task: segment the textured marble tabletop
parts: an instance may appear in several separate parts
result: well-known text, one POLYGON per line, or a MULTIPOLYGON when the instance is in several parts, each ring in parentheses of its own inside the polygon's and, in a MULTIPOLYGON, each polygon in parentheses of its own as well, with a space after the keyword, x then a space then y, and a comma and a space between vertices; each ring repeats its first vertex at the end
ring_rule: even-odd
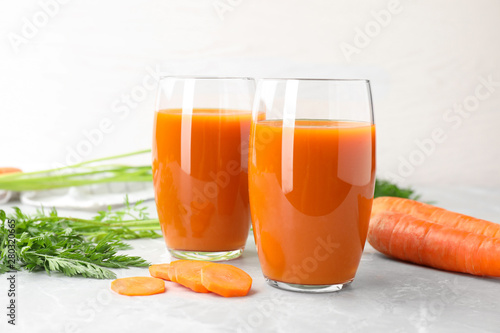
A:
MULTIPOLYGON (((50 277, 44 273, 18 273, 17 326, 7 325, 7 288, 6 275, 2 276, 0 284, 0 306, 5 314, 0 315, 0 332, 213 332, 314 332, 319 331, 354 332, 500 332, 500 279, 482 278, 431 269, 389 259, 380 254, 367 244, 355 281, 347 288, 339 292, 326 294, 304 294, 278 290, 267 285, 262 276, 253 240, 249 238, 244 255, 231 263, 242 268, 252 276, 254 283, 249 297, 227 299, 211 294, 196 294, 167 281, 167 293, 146 297, 129 297, 117 295, 110 291, 110 281, 67 277, 56 275, 50 277)), ((418 188, 424 199, 436 201, 443 207, 494 221, 500 222, 500 190, 455 187, 441 188, 418 188)), ((163 239, 130 241, 134 248, 128 252, 142 256, 153 263, 169 262, 171 258, 167 254, 163 239)), ((116 270, 119 277, 134 276, 148 276, 147 268, 116 270)), ((88 213, 72 212, 74 216, 88 213)), ((0 207, 10 207, 12 203, 0 207)))

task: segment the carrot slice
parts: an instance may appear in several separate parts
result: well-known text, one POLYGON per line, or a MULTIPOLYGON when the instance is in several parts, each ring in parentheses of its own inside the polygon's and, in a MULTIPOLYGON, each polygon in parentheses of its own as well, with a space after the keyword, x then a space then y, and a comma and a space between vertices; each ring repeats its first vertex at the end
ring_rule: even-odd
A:
POLYGON ((144 296, 162 293, 165 292, 165 284, 163 280, 157 278, 149 277, 128 277, 114 280, 111 284, 111 289, 119 294, 123 295, 132 296, 144 296))
POLYGON ((170 264, 155 264, 157 265, 153 265, 149 266, 149 271, 151 276, 157 278, 163 279, 164 280, 171 281, 169 275, 170 264))
POLYGON ((193 262, 190 260, 178 260, 170 262, 170 266, 168 271, 168 275, 170 279, 170 281, 175 282, 177 282, 176 268, 178 265, 182 265, 186 263, 193 262))
POLYGON ((168 268, 168 272, 167 273, 169 277, 170 281, 174 282, 178 282, 176 281, 175 272, 175 267, 172 262, 168 268))
POLYGON ((246 296, 251 288, 252 282, 252 278, 244 271, 232 265, 211 263, 211 264, 204 266, 201 270, 201 281, 204 287, 208 290, 224 297, 233 297, 246 296))
POLYGON ((180 260, 173 262, 173 266, 175 271, 175 278, 176 282, 196 292, 201 293, 208 293, 209 291, 202 285, 201 280, 201 269, 206 266, 213 263, 202 261, 180 260))

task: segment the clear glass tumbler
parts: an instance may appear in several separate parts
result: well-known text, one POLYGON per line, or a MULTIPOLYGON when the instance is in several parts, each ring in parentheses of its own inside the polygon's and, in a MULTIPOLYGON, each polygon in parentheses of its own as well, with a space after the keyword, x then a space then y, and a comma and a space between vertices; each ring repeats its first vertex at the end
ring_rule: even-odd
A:
POLYGON ((153 174, 157 209, 163 234, 170 253, 177 258, 203 260, 226 260, 239 257, 243 251, 250 227, 248 188, 248 145, 251 117, 251 108, 255 90, 254 80, 245 78, 209 78, 163 77, 160 81, 157 97, 155 117, 153 147, 153 174))
POLYGON ((283 289, 307 292, 327 292, 339 290, 354 279, 365 244, 374 191, 375 173, 375 133, 370 86, 366 80, 263 79, 258 81, 253 110, 250 144, 249 177, 250 204, 254 235, 263 274, 270 285, 283 289))

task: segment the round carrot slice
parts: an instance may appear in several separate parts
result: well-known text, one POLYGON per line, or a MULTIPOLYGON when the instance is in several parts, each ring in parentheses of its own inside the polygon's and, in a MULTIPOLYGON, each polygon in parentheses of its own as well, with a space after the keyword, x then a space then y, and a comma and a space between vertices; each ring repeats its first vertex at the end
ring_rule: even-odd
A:
POLYGON ((119 294, 123 295, 132 296, 144 296, 162 293, 165 292, 165 284, 163 280, 157 278, 149 277, 128 277, 114 280, 111 284, 111 289, 119 294))
POLYGON ((201 268, 201 281, 203 286, 208 290, 224 297, 233 297, 246 296, 251 288, 252 282, 252 278, 244 271, 232 265, 212 263, 201 268))
POLYGON ((185 260, 180 260, 175 262, 174 261, 175 278, 176 282, 196 292, 201 293, 207 293, 209 292, 203 285, 201 281, 201 269, 206 266, 213 263, 203 261, 185 260))
POLYGON ((191 262, 191 260, 178 260, 170 262, 170 266, 168 271, 168 275, 170 279, 170 281, 174 282, 178 282, 177 280, 176 271, 176 267, 179 265, 181 265, 187 262, 191 262))
POLYGON ((169 275, 170 264, 155 264, 157 265, 153 265, 149 266, 149 271, 151 276, 155 278, 159 278, 164 280, 171 281, 169 275))

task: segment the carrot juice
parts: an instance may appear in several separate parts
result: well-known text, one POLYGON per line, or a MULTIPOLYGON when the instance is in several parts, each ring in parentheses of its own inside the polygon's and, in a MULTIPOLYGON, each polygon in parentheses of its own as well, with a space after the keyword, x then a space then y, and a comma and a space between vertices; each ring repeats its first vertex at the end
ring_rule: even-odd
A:
POLYGON ((251 118, 250 112, 213 109, 195 109, 189 114, 183 114, 182 109, 165 109, 155 113, 155 130, 153 146, 153 173, 156 203, 162 231, 168 248, 176 250, 218 252, 242 249, 246 242, 250 225, 249 211, 247 154, 242 152, 247 150, 251 118))
POLYGON ((305 285, 322 285, 343 284, 352 281, 360 261, 366 238, 372 203, 375 175, 375 127, 371 123, 327 120, 295 120, 295 126, 285 127, 282 120, 258 120, 252 127, 249 181, 252 221, 259 258, 264 275, 269 279, 280 282, 305 285))

